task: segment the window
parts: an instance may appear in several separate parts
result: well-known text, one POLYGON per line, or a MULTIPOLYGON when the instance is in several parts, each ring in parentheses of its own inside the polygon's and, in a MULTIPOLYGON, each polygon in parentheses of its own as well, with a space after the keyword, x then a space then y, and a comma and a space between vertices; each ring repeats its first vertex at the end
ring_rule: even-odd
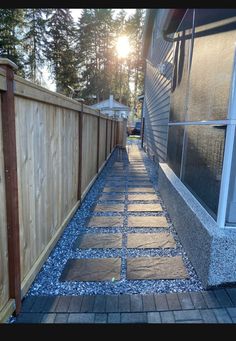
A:
POLYGON ((171 126, 169 127, 168 138, 168 144, 167 148, 168 152, 167 161, 169 165, 178 177, 180 177, 181 162, 182 152, 183 141, 184 131, 184 127, 182 126, 171 126))
POLYGON ((216 217, 218 205, 221 180, 223 159, 224 144, 225 138, 225 126, 215 126, 207 125, 199 126, 196 125, 192 126, 186 126, 185 148, 183 165, 182 178, 183 183, 194 193, 208 210, 216 217))
POLYGON ((174 67, 172 84, 167 155, 167 162, 174 172, 217 221, 220 226, 224 226, 225 222, 236 225, 236 143, 234 139, 235 133, 235 121, 229 121, 233 118, 230 107, 236 107, 236 98, 233 105, 229 106, 232 101, 229 97, 231 89, 236 87, 231 85, 234 65, 236 21, 236 10, 232 11, 212 9, 208 10, 202 9, 188 9, 174 37, 174 67), (226 167, 226 161, 232 158, 232 167, 226 167), (230 186, 225 181, 229 176, 230 168, 230 186), (229 148, 234 142, 234 154, 229 148), (226 150, 225 161, 224 158, 224 150, 226 150))

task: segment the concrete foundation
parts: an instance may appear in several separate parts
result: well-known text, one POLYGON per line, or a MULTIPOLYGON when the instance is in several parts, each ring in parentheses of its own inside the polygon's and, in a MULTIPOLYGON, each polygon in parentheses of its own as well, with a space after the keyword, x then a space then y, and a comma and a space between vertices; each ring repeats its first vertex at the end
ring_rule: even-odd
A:
POLYGON ((159 163, 159 176, 158 185, 161 196, 172 220, 184 248, 204 287, 205 288, 236 282, 236 229, 228 228, 219 228, 215 221, 196 199, 169 167, 166 163, 159 163))

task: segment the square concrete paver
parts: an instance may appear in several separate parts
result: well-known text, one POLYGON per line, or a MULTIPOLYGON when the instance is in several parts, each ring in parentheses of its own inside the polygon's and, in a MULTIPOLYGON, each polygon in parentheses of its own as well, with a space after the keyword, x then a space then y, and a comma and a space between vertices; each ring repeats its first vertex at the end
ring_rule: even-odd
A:
POLYGON ((155 193, 155 191, 151 186, 149 187, 139 187, 135 186, 137 187, 130 187, 128 188, 128 192, 138 192, 151 193, 155 193))
POLYGON ((137 173, 138 172, 143 173, 147 173, 147 172, 146 168, 139 168, 141 167, 137 168, 134 167, 130 168, 130 166, 128 170, 130 174, 131 173, 137 173))
POLYGON ((174 239, 172 235, 168 233, 160 232, 162 233, 134 233, 128 234, 127 239, 127 248, 143 248, 147 249, 152 248, 175 248, 176 244, 174 239))
POLYGON ((104 187, 103 192, 125 192, 125 188, 124 187, 114 186, 116 187, 112 186, 114 187, 104 187))
POLYGON ((143 187, 141 186, 145 187, 149 187, 151 186, 152 188, 152 184, 151 181, 147 180, 139 180, 135 179, 132 181, 129 180, 128 183, 128 187, 140 187, 138 186, 143 187))
POLYGON ((160 204, 128 204, 128 211, 131 212, 131 211, 136 212, 158 212, 162 211, 162 208, 160 204))
POLYGON ((125 194, 111 193, 107 194, 109 193, 104 193, 106 194, 102 194, 99 198, 99 200, 107 200, 105 201, 109 200, 110 202, 110 200, 117 201, 125 200, 125 194))
POLYGON ((116 180, 112 181, 114 180, 108 180, 110 181, 106 181, 105 186, 108 187, 118 187, 125 186, 126 182, 122 180, 116 180))
POLYGON ((122 234, 110 234, 112 233, 99 234, 95 233, 97 234, 84 234, 79 236, 76 240, 74 246, 76 248, 84 249, 91 248, 122 248, 122 234))
POLYGON ((95 207, 94 211, 99 212, 123 212, 124 210, 124 204, 113 204, 107 203, 109 204, 97 204, 95 207))
POLYGON ((111 172, 113 176, 121 176, 126 175, 126 171, 124 170, 112 169, 111 172))
POLYGON ((146 173, 147 175, 147 171, 146 168, 141 168, 137 167, 139 168, 129 168, 126 170, 130 173, 146 173))
POLYGON ((146 168, 145 167, 137 166, 133 166, 129 167, 129 169, 130 172, 142 171, 142 172, 146 171, 146 168))
POLYGON ((168 227, 168 223, 165 217, 163 216, 145 216, 147 217, 139 216, 129 216, 128 219, 128 227, 168 227))
POLYGON ((113 178, 118 178, 116 177, 122 178, 122 182, 125 178, 126 174, 125 172, 121 173, 113 173, 112 171, 113 178))
POLYGON ((148 201, 153 200, 157 200, 159 199, 157 195, 155 194, 150 194, 143 193, 139 194, 128 194, 128 200, 130 201, 137 200, 148 201))
POLYGON ((139 183, 146 182, 150 182, 151 184, 150 179, 148 176, 136 176, 134 177, 128 177, 128 185, 129 185, 136 182, 137 186, 139 183))
POLYGON ((158 279, 185 279, 189 277, 187 273, 181 256, 177 256, 173 257, 147 257, 127 258, 127 279, 131 280, 158 279))
POLYGON ((122 176, 107 176, 106 179, 108 181, 124 181, 124 177, 122 176))
POLYGON ((113 165, 116 166, 123 166, 124 165, 123 161, 115 161, 113 165))
POLYGON ((123 225, 123 217, 113 217, 101 216, 97 216, 95 217, 91 217, 87 226, 88 227, 122 227, 123 225))
POLYGON ((95 259, 72 259, 68 260, 64 269, 61 276, 60 281, 105 281, 118 280, 120 279, 121 263, 121 258, 97 258, 95 259))

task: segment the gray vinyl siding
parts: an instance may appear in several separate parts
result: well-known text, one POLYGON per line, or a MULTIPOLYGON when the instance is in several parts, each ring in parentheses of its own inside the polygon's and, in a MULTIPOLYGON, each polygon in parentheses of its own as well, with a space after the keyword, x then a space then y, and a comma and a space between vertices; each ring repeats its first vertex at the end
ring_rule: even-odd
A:
POLYGON ((144 144, 149 155, 154 156, 157 161, 162 162, 166 161, 167 151, 167 144, 168 128, 170 105, 170 96, 172 72, 173 48, 173 43, 164 40, 161 33, 161 29, 164 9, 158 11, 155 20, 153 27, 153 35, 151 40, 147 57, 145 77, 145 84, 144 111, 145 120, 144 139, 144 144), (159 69, 163 62, 166 66, 165 76, 160 73, 159 69))

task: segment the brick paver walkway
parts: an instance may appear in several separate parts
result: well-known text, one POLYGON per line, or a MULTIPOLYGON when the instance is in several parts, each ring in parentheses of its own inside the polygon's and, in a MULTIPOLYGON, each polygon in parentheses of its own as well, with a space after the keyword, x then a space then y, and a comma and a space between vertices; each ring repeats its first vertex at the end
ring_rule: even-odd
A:
MULTIPOLYGON (((14 323, 171 323, 236 323, 236 288, 226 288, 207 291, 164 294, 153 294, 143 295, 139 294, 64 296, 52 296, 48 297, 30 296, 23 301, 22 311, 14 323)), ((82 250, 90 248, 109 249, 107 248, 118 249, 125 245, 127 249, 168 248, 175 248, 175 241, 171 233, 167 219, 160 203, 152 201, 158 199, 142 160, 138 147, 134 145, 129 148, 129 166, 125 165, 122 161, 114 162, 112 173, 107 176, 105 185, 98 202, 94 207, 90 218, 87 222, 87 227, 91 228, 91 232, 82 234, 76 240, 74 247, 82 250), (112 227, 123 228, 125 216, 112 216, 111 212, 118 213, 128 212, 127 228, 135 228, 138 232, 129 232, 126 238, 120 230, 116 233, 108 231, 112 227), (93 228, 106 228, 107 232, 92 232, 93 228), (152 232, 152 228, 160 228, 160 232, 152 232), (103 216, 97 216, 96 212, 104 212, 103 216), (140 228, 148 231, 139 233, 140 228), (125 200, 125 204, 118 201, 125 200), (158 216, 152 214, 158 212, 158 216)), ((148 279, 184 279, 189 277, 181 255, 176 256, 146 257, 127 257, 126 278, 131 280, 148 279)), ((69 259, 65 266, 60 279, 62 281, 115 281, 120 280, 121 270, 121 258, 95 258, 69 259)))
POLYGON ((229 288, 225 289, 215 289, 210 291, 181 293, 141 295, 140 294, 128 295, 104 295, 62 296, 44 297, 34 296, 28 297, 24 300, 22 310, 15 323, 227 323, 236 323, 236 288, 229 288))

